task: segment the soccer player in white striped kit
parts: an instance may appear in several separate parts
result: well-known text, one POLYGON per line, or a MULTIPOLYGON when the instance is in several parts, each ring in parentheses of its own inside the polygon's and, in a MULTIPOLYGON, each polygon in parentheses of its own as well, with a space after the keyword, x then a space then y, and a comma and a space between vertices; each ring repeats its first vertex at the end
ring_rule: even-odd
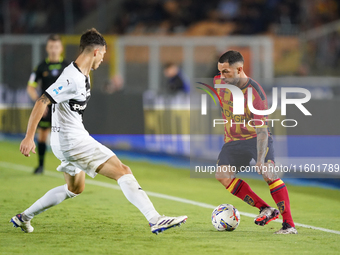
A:
POLYGON ((128 166, 124 165, 113 152, 92 138, 85 129, 81 118, 90 97, 90 87, 89 74, 91 70, 97 69, 103 60, 106 49, 106 41, 97 30, 93 28, 82 34, 80 42, 80 54, 76 60, 66 67, 55 83, 50 86, 36 102, 29 119, 27 133, 20 146, 21 153, 28 157, 31 151, 35 153, 34 135, 39 121, 48 105, 52 103, 51 149, 61 163, 57 170, 64 173, 66 184, 52 189, 23 212, 13 217, 10 221, 17 227, 28 233, 34 230, 30 223, 31 219, 37 215, 69 198, 73 198, 82 193, 85 187, 85 173, 94 178, 98 173, 117 181, 127 199, 141 211, 148 221, 152 232, 157 234, 172 227, 177 226, 186 221, 187 216, 172 217, 162 216, 157 212, 146 194, 139 185, 128 166))

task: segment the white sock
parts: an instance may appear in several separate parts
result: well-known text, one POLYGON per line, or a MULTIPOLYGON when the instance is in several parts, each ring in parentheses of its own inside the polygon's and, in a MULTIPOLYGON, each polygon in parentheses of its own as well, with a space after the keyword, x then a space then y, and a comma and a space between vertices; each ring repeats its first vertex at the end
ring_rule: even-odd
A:
POLYGON ((121 177, 117 181, 127 199, 140 210, 145 217, 150 223, 155 224, 160 216, 158 212, 155 209, 152 203, 145 192, 143 191, 135 178, 132 174, 126 174, 121 177))
POLYGON ((27 221, 27 220, 31 220, 34 216, 39 214, 43 212, 51 207, 56 205, 60 203, 66 199, 71 198, 77 196, 77 194, 75 194, 68 190, 68 187, 66 183, 65 185, 59 186, 48 191, 44 196, 39 199, 31 206, 23 212, 23 219, 27 221))

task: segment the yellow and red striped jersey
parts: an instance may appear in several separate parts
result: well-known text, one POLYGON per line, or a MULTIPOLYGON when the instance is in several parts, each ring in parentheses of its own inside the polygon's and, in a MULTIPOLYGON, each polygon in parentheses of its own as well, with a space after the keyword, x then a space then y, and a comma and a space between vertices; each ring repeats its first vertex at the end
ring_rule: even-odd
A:
MULTIPOLYGON (((238 140, 245 140, 257 137, 256 128, 267 128, 268 130, 268 135, 270 135, 269 129, 268 129, 267 116, 253 114, 250 110, 248 106, 248 90, 251 86, 253 95, 252 96, 252 103, 255 109, 260 110, 264 110, 268 109, 268 104, 266 95, 262 87, 254 80, 250 78, 247 78, 247 82, 241 89, 243 93, 244 97, 244 115, 233 115, 233 96, 230 90, 225 88, 217 88, 216 90, 222 102, 222 117, 226 120, 224 136, 225 143, 238 140)), ((225 82, 221 79, 221 75, 214 76, 214 84, 222 84, 225 82)))

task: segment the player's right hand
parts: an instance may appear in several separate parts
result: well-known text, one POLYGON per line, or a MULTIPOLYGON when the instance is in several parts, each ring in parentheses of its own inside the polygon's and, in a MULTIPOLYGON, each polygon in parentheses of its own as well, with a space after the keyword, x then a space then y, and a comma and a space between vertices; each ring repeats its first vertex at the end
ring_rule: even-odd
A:
POLYGON ((36 154, 35 149, 36 147, 33 139, 28 139, 26 136, 22 141, 20 145, 20 149, 21 153, 27 157, 29 157, 31 151, 35 154, 36 154))

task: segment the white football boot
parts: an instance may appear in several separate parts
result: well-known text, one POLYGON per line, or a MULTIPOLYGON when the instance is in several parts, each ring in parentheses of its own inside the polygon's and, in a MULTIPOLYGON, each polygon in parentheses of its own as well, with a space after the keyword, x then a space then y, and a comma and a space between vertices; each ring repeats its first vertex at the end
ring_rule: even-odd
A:
POLYGON ((13 223, 13 227, 20 227, 22 230, 23 231, 27 233, 30 233, 34 231, 34 228, 31 226, 30 221, 24 221, 22 218, 22 214, 17 214, 17 215, 11 218, 10 222, 13 223))
POLYGON ((168 229, 173 227, 180 226, 181 224, 186 222, 187 218, 187 216, 170 217, 166 216, 160 216, 156 224, 149 223, 149 224, 151 228, 151 232, 157 234, 162 232, 168 229))

